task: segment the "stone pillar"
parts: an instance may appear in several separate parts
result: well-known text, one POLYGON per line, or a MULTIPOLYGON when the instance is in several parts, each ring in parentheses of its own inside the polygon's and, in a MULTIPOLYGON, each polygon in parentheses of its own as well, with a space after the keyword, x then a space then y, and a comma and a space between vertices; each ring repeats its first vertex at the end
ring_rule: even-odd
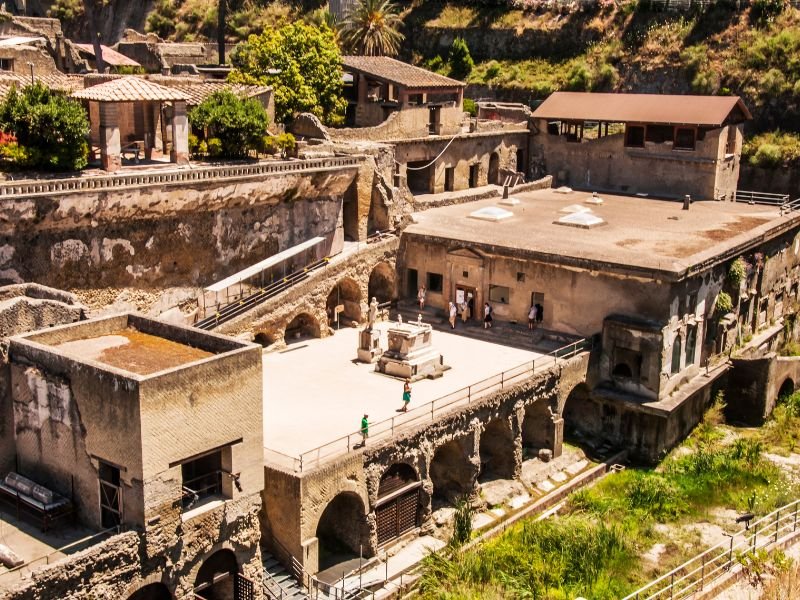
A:
POLYGON ((457 94, 456 105, 460 110, 463 106, 464 94, 464 87, 460 88, 457 94))
POLYGON ((181 165, 185 165, 189 163, 189 155, 188 140, 189 128, 186 101, 175 101, 173 105, 172 127, 172 150, 170 156, 171 162, 181 165))
POLYGON ((100 127, 101 164, 103 169, 110 172, 118 171, 121 167, 121 148, 118 109, 118 104, 103 102, 99 103, 100 127))
POLYGON ((560 417, 554 417, 551 422, 552 431, 551 433, 553 458, 559 457, 563 451, 564 418, 560 417))

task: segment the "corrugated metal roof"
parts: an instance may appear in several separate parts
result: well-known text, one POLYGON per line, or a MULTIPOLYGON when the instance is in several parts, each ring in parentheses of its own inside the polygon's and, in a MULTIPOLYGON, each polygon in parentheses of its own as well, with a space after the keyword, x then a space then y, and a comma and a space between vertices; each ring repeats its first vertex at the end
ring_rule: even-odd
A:
MULTIPOLYGON (((108 65, 117 66, 126 66, 137 67, 142 66, 138 62, 120 53, 105 45, 101 45, 103 61, 108 65)), ((95 54, 94 48, 92 44, 75 44, 75 46, 84 52, 90 55, 94 58, 95 54)))
POLYGON ((222 81, 212 81, 184 82, 177 83, 173 81, 163 83, 168 87, 179 91, 183 93, 189 98, 188 104, 192 106, 198 105, 210 95, 215 92, 228 89, 240 97, 247 98, 260 95, 268 92, 272 89, 267 86, 258 86, 239 84, 232 84, 222 81))
POLYGON ((188 96, 181 91, 160 85, 138 77, 128 76, 95 85, 73 93, 72 97, 85 100, 100 102, 162 101, 188 101, 188 96))
POLYGON ((46 43, 46 39, 41 36, 12 36, 0 39, 0 47, 9 47, 21 45, 27 45, 36 42, 46 43))
POLYGON ((442 88, 465 87, 464 83, 400 61, 389 57, 379 56, 343 56, 342 58, 345 69, 356 71, 382 80, 408 88, 442 88))
POLYGON ((548 97, 533 113, 534 118, 558 120, 593 121, 637 123, 681 124, 718 127, 722 125, 737 107, 741 114, 734 117, 737 122, 753 118, 739 96, 705 96, 607 93, 556 92, 548 97))

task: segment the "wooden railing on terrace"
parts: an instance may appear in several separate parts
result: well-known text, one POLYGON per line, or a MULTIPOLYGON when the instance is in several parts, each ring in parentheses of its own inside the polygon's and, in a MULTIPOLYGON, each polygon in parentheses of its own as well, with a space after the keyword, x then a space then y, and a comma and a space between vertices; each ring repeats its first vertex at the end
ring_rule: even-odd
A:
POLYGON ((7 181, 0 183, 0 197, 27 197, 40 195, 73 193, 97 190, 125 188, 153 185, 172 185, 212 181, 238 179, 294 173, 312 172, 357 167, 360 161, 360 157, 350 156, 311 159, 299 159, 283 161, 267 161, 250 164, 237 164, 206 166, 196 166, 186 169, 155 169, 150 171, 91 176, 79 176, 33 180, 7 181))

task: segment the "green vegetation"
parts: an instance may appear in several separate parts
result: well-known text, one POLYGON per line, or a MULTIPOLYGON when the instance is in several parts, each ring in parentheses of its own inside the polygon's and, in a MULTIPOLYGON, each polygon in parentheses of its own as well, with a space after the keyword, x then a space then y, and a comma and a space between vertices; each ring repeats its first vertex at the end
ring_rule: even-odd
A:
POLYGON ((800 165, 800 134, 794 133, 786 133, 778 131, 764 133, 753 136, 745 141, 742 151, 743 160, 747 160, 752 165, 765 168, 776 168, 791 165, 800 165))
MULTIPOLYGON (((195 130, 204 132, 202 138, 208 138, 205 150, 212 158, 242 158, 248 156, 251 152, 260 148, 268 125, 268 117, 261 103, 254 99, 244 99, 227 90, 221 90, 213 93, 199 105, 190 111, 189 116, 190 123, 195 130)), ((190 150, 195 154, 201 154, 203 150, 200 146, 200 140, 194 138, 195 146, 190 143, 190 150)))
POLYGON ((455 78, 461 80, 466 79, 472 71, 474 67, 474 63, 467 44, 465 40, 460 37, 456 37, 453 42, 449 51, 448 60, 450 67, 450 75, 455 78))
MULTIPOLYGON (((699 550, 696 540, 687 538, 683 526, 704 519, 720 508, 764 514, 796 497, 797 486, 790 484, 778 467, 762 456, 766 443, 761 439, 725 434, 727 428, 721 424, 724 407, 721 396, 686 442, 670 454, 656 470, 632 469, 610 475, 593 487, 583 489, 571 495, 562 516, 541 521, 527 520, 510 527, 505 533, 470 551, 455 550, 427 558, 420 586, 423 598, 538 598, 554 600, 579 596, 600 600, 620 598, 652 578, 678 565, 699 550), (665 550, 657 566, 640 557, 656 543, 664 544, 665 550)), ((782 443, 789 438, 782 429, 771 434, 782 443)), ((726 520, 721 525, 731 532, 740 526, 726 520)), ((800 429, 796 421, 789 428, 795 436, 800 429)))
POLYGON ((726 292, 723 291, 718 294, 715 304, 715 313, 719 316, 724 315, 732 311, 733 307, 733 301, 730 295, 726 292))
POLYGON ((340 26, 340 34, 343 45, 347 52, 353 54, 373 56, 393 56, 397 55, 404 37, 399 30, 402 23, 396 7, 390 0, 356 0, 355 4, 351 10, 345 17, 340 26))
POLYGON ((267 29, 260 35, 251 35, 246 42, 239 45, 231 58, 234 68, 229 78, 233 82, 270 85, 274 88, 276 119, 283 122, 291 119, 296 113, 305 112, 313 113, 328 124, 342 123, 346 102, 342 95, 342 77, 341 56, 333 32, 325 26, 317 28, 300 21, 274 29, 267 29))
POLYGON ((727 276, 728 280, 733 287, 737 289, 744 280, 747 275, 748 265, 744 258, 740 256, 733 261, 729 266, 727 276))
POLYGON ((467 113, 472 117, 477 116, 477 105, 475 101, 471 99, 465 98, 463 102, 463 111, 467 113))
POLYGON ((771 451, 783 454, 796 452, 800 443, 800 392, 796 392, 786 397, 780 398, 771 418, 760 431, 759 440, 771 451))
POLYGON ((13 140, 8 137, 2 145, 2 158, 7 166, 13 168, 31 168, 55 171, 70 171, 85 168, 88 158, 88 146, 89 122, 85 110, 79 103, 51 90, 42 83, 36 83, 25 87, 20 91, 13 87, 0 106, 0 130, 13 136, 13 140))

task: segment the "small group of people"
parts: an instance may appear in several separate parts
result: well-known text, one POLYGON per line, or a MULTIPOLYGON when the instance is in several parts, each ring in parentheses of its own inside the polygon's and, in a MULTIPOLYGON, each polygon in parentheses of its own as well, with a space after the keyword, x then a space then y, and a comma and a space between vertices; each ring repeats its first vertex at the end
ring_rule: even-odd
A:
POLYGON ((537 324, 542 322, 543 318, 543 307, 540 303, 536 303, 531 305, 528 315, 528 329, 533 330, 537 324))

